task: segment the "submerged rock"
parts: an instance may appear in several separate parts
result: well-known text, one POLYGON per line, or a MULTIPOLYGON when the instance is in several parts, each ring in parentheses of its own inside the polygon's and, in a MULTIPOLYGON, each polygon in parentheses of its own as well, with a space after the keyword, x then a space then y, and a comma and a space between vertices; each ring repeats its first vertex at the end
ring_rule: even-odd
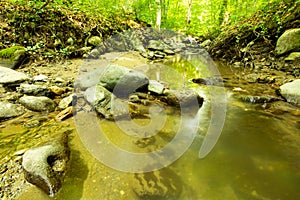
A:
POLYGON ((288 102, 294 104, 298 106, 300 106, 300 78, 289 83, 283 84, 285 85, 280 86, 279 91, 279 92, 287 101, 288 102))
POLYGON ((300 50, 300 28, 294 28, 296 29, 291 29, 284 32, 279 38, 277 42, 275 50, 275 54, 279 56, 293 51, 297 51, 300 50))
POLYGON ((0 102, 0 120, 2 119, 6 119, 19 116, 25 113, 25 109, 22 105, 9 103, 7 102, 0 102))
POLYGON ((206 78, 195 78, 191 80, 194 83, 201 85, 216 85, 223 86, 221 85, 223 81, 221 78, 215 77, 210 77, 206 78))
POLYGON ((278 101, 282 100, 281 98, 274 96, 270 96, 268 95, 264 96, 260 96, 246 95, 242 95, 240 98, 242 101, 255 104, 256 103, 268 103, 276 101, 278 101))
POLYGON ((161 199, 179 199, 182 191, 183 184, 181 180, 177 174, 176 174, 171 170, 167 168, 158 171, 148 172, 146 173, 134 174, 133 184, 133 190, 137 195, 139 198, 144 199, 152 200, 161 199))
POLYGON ((30 110, 35 111, 42 112, 40 111, 45 111, 50 112, 54 111, 55 107, 55 103, 50 98, 42 96, 41 97, 31 96, 24 96, 20 98, 19 101, 23 106, 30 110))
POLYGON ((64 176, 67 170, 67 165, 69 161, 70 157, 70 150, 68 146, 68 136, 66 132, 58 138, 48 144, 35 148, 27 150, 23 156, 22 166, 24 170, 25 178, 28 182, 40 188, 52 197, 60 190, 64 176))

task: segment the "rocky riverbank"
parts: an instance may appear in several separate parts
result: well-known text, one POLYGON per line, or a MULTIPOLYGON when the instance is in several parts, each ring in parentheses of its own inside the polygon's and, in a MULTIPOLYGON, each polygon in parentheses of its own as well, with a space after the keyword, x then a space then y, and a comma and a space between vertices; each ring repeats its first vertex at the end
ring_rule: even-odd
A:
MULTIPOLYGON (((154 40, 148 43, 140 42, 132 46, 127 44, 122 47, 134 50, 126 53, 113 51, 103 54, 107 49, 99 48, 92 51, 91 59, 85 60, 68 60, 59 64, 44 64, 38 63, 25 66, 15 70, 0 67, 0 92, 1 102, 0 107, 1 127, 3 131, 12 124, 37 128, 47 121, 62 121, 73 115, 72 101, 76 99, 77 103, 81 102, 77 95, 86 92, 82 94, 84 101, 80 108, 89 110, 96 109, 100 116, 110 118, 113 113, 107 112, 111 109, 103 110, 100 100, 94 101, 89 98, 88 91, 98 87, 99 77, 103 72, 103 67, 112 66, 116 68, 112 73, 110 68, 105 68, 111 75, 103 77, 100 81, 102 91, 114 92, 110 83, 105 78, 120 80, 113 76, 121 72, 127 72, 141 65, 153 66, 153 64, 172 58, 173 54, 183 52, 187 49, 192 49, 194 54, 204 52, 202 48, 197 49, 197 43, 188 37, 182 39, 170 40, 165 42, 154 40), (179 45, 171 46, 179 41, 174 40, 180 40, 179 45)), ((297 74, 292 73, 265 65, 253 68, 246 68, 237 64, 224 68, 220 64, 220 68, 224 85, 229 92, 244 102, 257 105, 257 109, 262 112, 277 116, 287 112, 299 117, 299 88, 299 82, 297 74)), ((1 171, 1 198, 10 198, 18 196, 24 187, 28 187, 22 174, 21 157, 27 149, 17 148, 15 152, 4 152, 2 161, 4 167, 1 171)), ((131 101, 126 103, 135 103, 148 105, 152 102, 163 102, 163 105, 170 104, 178 105, 175 100, 168 100, 168 93, 162 94, 169 89, 167 85, 156 80, 150 80, 137 72, 131 71, 134 76, 130 76, 129 79, 140 80, 138 85, 126 93, 114 95, 126 96, 131 101), (134 96, 127 96, 139 88, 142 90, 134 96), (136 87, 148 85, 145 87, 136 87)), ((193 77, 195 84, 208 85, 204 87, 219 87, 220 78, 208 77, 193 77)), ((143 189, 139 188, 135 191, 142 196, 151 194, 143 189)), ((286 60, 283 62, 294 66, 293 70, 298 69, 297 62, 286 60)), ((135 108, 130 115, 141 116, 141 112, 135 108)), ((12 140, 3 139, 2 145, 10 144, 12 140)), ((50 139, 50 134, 43 139, 50 139)), ((21 137, 17 134, 13 139, 21 137)), ((147 116, 147 113, 143 113, 143 117, 147 116)), ((30 147, 37 146, 31 143, 30 147)), ((188 95, 183 93, 183 98, 188 95)), ((122 84, 128 86, 128 82, 122 84)))

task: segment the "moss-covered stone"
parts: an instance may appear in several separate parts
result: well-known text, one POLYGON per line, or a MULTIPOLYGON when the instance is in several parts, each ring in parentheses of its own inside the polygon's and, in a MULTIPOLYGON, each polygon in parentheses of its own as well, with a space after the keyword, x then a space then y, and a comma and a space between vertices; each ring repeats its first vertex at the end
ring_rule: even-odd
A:
POLYGON ((294 52, 290 54, 289 55, 286 59, 285 57, 285 61, 300 61, 300 52, 294 52))
POLYGON ((291 52, 300 50, 300 28, 296 28, 298 29, 292 29, 288 30, 282 34, 278 40, 276 45, 275 54, 278 56, 291 52))
POLYGON ((92 36, 92 37, 88 39, 88 43, 93 46, 95 46, 95 47, 100 45, 102 41, 102 39, 100 37, 96 36, 92 36))
POLYGON ((24 60, 26 52, 24 47, 22 46, 12 46, 12 47, 0 50, 0 65, 10 68, 15 68, 19 65, 20 65, 23 60, 24 60))
POLYGON ((0 50, 0 57, 3 58, 14 59, 15 57, 15 56, 19 55, 20 50, 21 51, 24 51, 25 53, 25 48, 21 46, 12 46, 12 47, 0 50))

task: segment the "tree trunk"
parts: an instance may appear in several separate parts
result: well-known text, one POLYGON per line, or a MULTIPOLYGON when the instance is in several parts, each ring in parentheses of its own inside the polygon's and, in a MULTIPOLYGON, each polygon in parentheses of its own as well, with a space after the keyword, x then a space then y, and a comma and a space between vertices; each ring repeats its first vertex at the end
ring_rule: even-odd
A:
POLYGON ((188 0, 188 8, 187 15, 186 24, 188 28, 189 26, 191 21, 192 11, 192 0, 188 0))
POLYGON ((156 23, 155 27, 159 29, 160 29, 161 25, 162 13, 162 0, 156 0, 157 5, 156 16, 156 23))
POLYGON ((220 10, 220 13, 218 19, 218 25, 220 26, 222 25, 225 18, 225 14, 227 10, 228 0, 223 0, 222 3, 220 10))
POLYGON ((162 15, 162 23, 166 23, 167 21, 168 14, 169 2, 170 4, 169 0, 165 1, 167 0, 163 0, 162 6, 163 4, 162 15))

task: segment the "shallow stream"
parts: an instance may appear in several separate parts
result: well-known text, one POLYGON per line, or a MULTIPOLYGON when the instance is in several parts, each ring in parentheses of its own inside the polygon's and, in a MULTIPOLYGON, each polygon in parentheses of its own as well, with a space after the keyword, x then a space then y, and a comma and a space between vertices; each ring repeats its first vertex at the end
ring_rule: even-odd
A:
MULTIPOLYGON (((152 199, 197 199, 201 200, 246 199, 270 200, 277 199, 300 199, 299 187, 300 183, 300 137, 299 133, 300 123, 298 114, 287 112, 277 115, 265 112, 256 104, 250 104, 242 102, 233 95, 232 88, 226 88, 227 112, 224 126, 220 137, 214 148, 206 157, 199 159, 199 151, 211 120, 211 98, 209 94, 210 88, 219 86, 201 86, 188 82, 190 78, 209 76, 209 70, 200 68, 196 70, 189 69, 184 62, 177 62, 176 66, 170 65, 171 70, 167 72, 160 68, 159 72, 148 71, 152 79, 158 79, 168 82, 173 89, 193 88, 205 97, 205 102, 200 111, 200 123, 195 137, 192 144, 180 158, 167 167, 158 171, 164 179, 167 195, 163 198, 156 197, 152 199), (176 72, 173 76, 173 68, 176 72)), ((53 199, 69 200, 80 199, 86 200, 103 199, 107 200, 128 199, 151 199, 151 198, 139 198, 135 191, 138 191, 136 176, 131 173, 121 172, 106 166, 93 157, 83 144, 77 132, 73 117, 61 123, 54 122, 46 118, 39 126, 29 126, 27 122, 7 124, 1 128, 0 137, 0 143, 2 158, 17 151, 31 147, 39 141, 50 139, 53 134, 66 130, 73 130, 70 145, 72 151, 69 171, 66 176, 62 189, 53 199)), ((152 140, 140 141, 137 137, 133 137, 126 134, 113 122, 102 120, 88 123, 99 123, 107 137, 114 144, 130 151, 147 152, 152 149, 158 149, 170 142, 178 130, 177 121, 182 116, 175 112, 167 111, 167 121, 164 126, 152 140)), ((19 199, 52 199, 37 188, 28 186, 23 190, 19 199)), ((149 119, 139 119, 134 122, 141 125, 149 123, 149 119)), ((230 77, 237 72, 227 69, 225 77, 230 77)), ((220 65, 221 74, 225 74, 223 69, 220 65)), ((27 118, 34 121, 34 115, 27 118)), ((268 88, 267 84, 261 86, 268 88)), ((254 87, 250 85, 245 87, 254 87)))

